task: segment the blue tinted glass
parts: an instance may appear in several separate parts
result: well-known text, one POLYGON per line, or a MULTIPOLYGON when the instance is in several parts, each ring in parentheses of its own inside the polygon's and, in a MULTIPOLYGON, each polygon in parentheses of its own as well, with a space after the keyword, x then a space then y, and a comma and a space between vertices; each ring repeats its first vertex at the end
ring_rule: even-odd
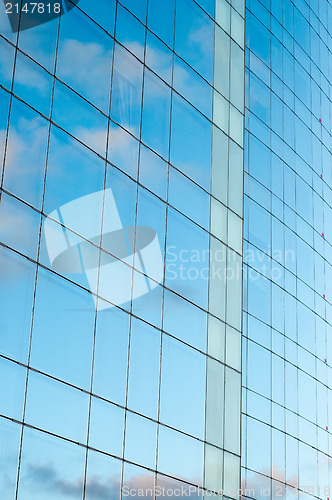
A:
MULTIPOLYGON (((92 3, 88 0, 80 0, 79 4, 79 8, 89 15, 92 19, 102 26, 105 30, 113 36, 114 32, 115 13, 116 7, 116 0, 96 0, 92 3)), ((72 9, 69 14, 69 15, 73 16, 77 14, 72 9)))
POLYGON ((137 1, 133 0, 123 0, 122 2, 125 7, 136 16, 137 16, 144 24, 146 20, 147 0, 141 0, 137 1))
POLYGON ((38 500, 44 500, 46 495, 53 500, 70 500, 73 494, 79 498, 83 495, 83 489, 84 469, 86 452, 84 448, 75 444, 69 442, 31 429, 25 428, 24 433, 21 463, 18 498, 21 500, 30 500, 34 498, 38 500))
POLYGON ((39 428, 70 439, 76 442, 86 443, 87 426, 88 416, 89 396, 81 391, 65 384, 30 370, 29 375, 26 412, 25 418, 27 423, 39 428))
POLYGON ((175 42, 175 51, 187 62, 207 80, 212 83, 213 75, 213 60, 214 38, 214 26, 213 22, 195 3, 190 0, 177 0, 176 5, 175 42))
POLYGON ((198 112, 178 96, 174 96, 173 100, 172 113, 171 148, 171 162, 182 171, 206 190, 210 190, 211 152, 211 147, 212 125, 198 112))
POLYGON ((4 187, 9 191, 23 199, 25 201, 38 208, 41 203, 44 178, 47 145, 48 127, 48 123, 36 113, 16 99, 13 99, 11 108, 10 123, 6 155, 4 179, 4 187))
POLYGON ((145 27, 132 15, 124 8, 119 4, 117 11, 116 33, 115 35, 118 42, 125 46, 135 55, 140 59, 143 60, 144 56, 145 32, 145 27))
POLYGON ((26 368, 4 358, 0 357, 0 378, 3 382, 0 387, 0 413, 16 420, 22 420, 23 407, 24 401, 26 377, 27 372, 26 368))
POLYGON ((93 376, 93 392, 111 401, 124 405, 125 399, 127 371, 128 347, 129 323, 129 315, 115 308, 111 308, 98 312, 96 332, 94 361, 93 376))
POLYGON ((15 198, 2 192, 0 204, 0 238, 3 243, 31 258, 36 259, 38 241, 40 225, 40 214, 15 198))
POLYGON ((54 72, 57 39, 59 23, 59 19, 57 18, 53 20, 35 27, 33 29, 21 30, 19 36, 18 44, 20 49, 52 73, 54 72))
POLYGON ((0 494, 2 498, 15 498, 18 462, 20 445, 21 426, 9 420, 0 417, 0 466, 2 472, 0 476, 0 494))
POLYGON ((126 128, 137 137, 139 136, 141 108, 143 68, 142 64, 127 51, 123 48, 116 44, 115 49, 113 76, 111 104, 111 117, 118 123, 126 128))
POLYGON ((158 0, 149 0, 148 7, 148 27, 169 46, 173 48, 174 26, 174 20, 175 0, 168 0, 168 2, 161 2, 158 0))
POLYGON ((121 457, 122 455, 124 424, 124 410, 121 408, 103 400, 92 397, 90 415, 89 440, 89 446, 96 449, 121 457))
POLYGON ((163 83, 159 78, 153 75, 150 71, 146 70, 145 74, 144 85, 143 107, 142 126, 142 141, 158 153, 167 160, 169 149, 169 133, 171 94, 170 88, 163 83))
POLYGON ((9 89, 11 88, 11 84, 13 72, 14 54, 14 48, 5 40, 2 37, 0 40, 1 55, 0 62, 0 78, 1 84, 9 89))
POLYGON ((102 496, 107 499, 108 494, 110 499, 115 498, 120 498, 121 493, 120 491, 121 475, 122 461, 104 454, 89 450, 88 454, 85 496, 86 500, 96 500, 102 496))
MULTIPOLYGON (((44 210, 48 215, 54 210, 59 208, 63 205, 86 195, 103 189, 105 170, 105 161, 101 159, 58 128, 53 126, 51 130, 46 181, 44 205, 44 210)), ((100 228, 101 213, 98 219, 100 228)), ((72 226, 66 222, 67 227, 72 226)))
POLYGON ((53 120, 65 130, 84 143, 89 147, 101 155, 105 157, 106 148, 107 126, 107 118, 80 97, 59 82, 56 82, 54 95, 53 108, 53 120))
POLYGON ((146 36, 146 45, 145 64, 156 73, 164 80, 169 84, 171 84, 172 72, 172 68, 173 54, 169 48, 154 35, 149 31, 147 31, 146 36))
POLYGON ((157 418, 159 375, 160 347, 160 332, 153 328, 138 320, 133 319, 131 328, 129 370, 128 393, 128 407, 133 410, 153 418, 157 418), (145 358, 144 364, 141 362, 145 358))
POLYGON ((111 74, 111 68, 113 53, 113 40, 101 29, 85 16, 77 9, 73 9, 69 14, 65 15, 61 18, 60 32, 57 63, 57 76, 104 112, 108 114, 109 109, 111 74))
POLYGON ((169 203, 187 216, 206 229, 209 230, 210 218, 210 196, 199 187, 173 168, 170 168, 169 183, 169 203))
POLYGON ((206 309, 207 308, 208 282, 207 278, 209 269, 209 257, 207 249, 209 248, 209 236, 206 232, 170 208, 168 215, 167 237, 166 260, 166 286, 178 293, 189 300, 206 309))
POLYGON ((27 363, 28 350, 31 325, 32 306, 35 274, 35 266, 25 258, 19 256, 11 251, 1 247, 0 252, 0 271, 1 275, 0 290, 1 331, 0 342, 0 352, 5 355, 22 362, 27 363), (20 310, 20 314, 16 313, 20 310))
POLYGON ((16 60, 14 84, 13 90, 15 94, 43 114, 48 117, 50 112, 53 78, 39 66, 30 59, 19 52, 18 52, 16 60))
MULTIPOLYGON (((157 466, 159 471, 168 475, 179 478, 194 484, 202 484, 203 479, 202 475, 203 467, 204 444, 200 441, 192 438, 182 433, 175 431, 160 424, 159 428, 158 453, 158 459, 157 466)), ((195 495, 197 496, 197 489, 195 495)))
POLYGON ((35 309, 31 353, 31 362, 32 366, 42 371, 69 382, 85 389, 89 389, 91 377, 92 349, 94 322, 94 302, 90 294, 44 270, 40 270, 37 282, 36 302, 35 309))
POLYGON ((166 200, 167 180, 167 163, 149 149, 142 145, 140 152, 140 157, 139 180, 142 184, 152 191, 157 195, 166 200))
MULTIPOLYGON (((167 332, 185 342, 203 351, 206 351, 207 333, 207 316, 205 312, 186 301, 177 295, 165 289, 164 304, 163 329, 167 332)), ((185 253, 183 258, 186 258, 185 253)))
POLYGON ((139 142, 134 137, 125 130, 114 123, 110 120, 109 137, 109 146, 108 159, 110 162, 135 179, 137 178, 139 142))
POLYGON ((174 66, 174 79, 173 81, 174 89, 178 92, 195 107, 210 119, 212 119, 212 88, 195 72, 179 58, 175 55, 174 66))
POLYGON ((203 438, 204 432, 205 408, 205 356, 192 349, 176 340, 164 335, 163 339, 161 377, 160 416, 160 420, 164 423, 198 437, 203 438), (192 411, 192 404, 195 408, 195 412, 192 411))
POLYGON ((270 58, 270 33, 258 19, 251 14, 249 17, 250 41, 250 49, 267 64, 269 64, 270 58))
POLYGON ((141 416, 127 411, 126 420, 126 431, 125 452, 124 454, 126 459, 137 464, 154 469, 156 460, 156 445, 157 425, 156 423, 141 416))
POLYGON ((0 148, 1 146, 0 163, 1 167, 0 172, 2 175, 3 165, 3 158, 5 149, 4 147, 6 138, 6 134, 5 132, 7 127, 9 107, 10 97, 9 93, 0 88, 0 105, 2 110, 3 110, 0 116, 0 128, 1 132, 0 137, 0 148))

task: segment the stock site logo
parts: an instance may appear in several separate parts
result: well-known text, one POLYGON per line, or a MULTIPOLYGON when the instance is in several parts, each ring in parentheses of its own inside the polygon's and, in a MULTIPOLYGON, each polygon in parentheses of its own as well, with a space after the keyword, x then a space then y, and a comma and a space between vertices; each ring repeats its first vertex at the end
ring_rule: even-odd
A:
POLYGON ((44 231, 47 250, 52 269, 62 274, 84 273, 86 277, 98 310, 109 308, 139 298, 157 287, 163 278, 163 257, 157 233, 153 228, 146 226, 127 226, 123 224, 111 188, 96 192, 74 200, 53 211, 44 221, 44 231), (101 212, 102 208, 104 213, 102 235, 102 252, 100 252, 100 229, 96 224, 96 213, 101 212), (133 262, 135 267, 135 284, 132 288, 133 268, 133 262), (97 292, 104 300, 96 302, 96 297, 97 292))
POLYGON ((79 0, 45 0, 34 2, 21 0, 8 2, 7 0, 3 0, 6 13, 10 22, 11 28, 14 33, 32 28, 47 23, 52 20, 57 18, 73 9, 78 4, 79 0))

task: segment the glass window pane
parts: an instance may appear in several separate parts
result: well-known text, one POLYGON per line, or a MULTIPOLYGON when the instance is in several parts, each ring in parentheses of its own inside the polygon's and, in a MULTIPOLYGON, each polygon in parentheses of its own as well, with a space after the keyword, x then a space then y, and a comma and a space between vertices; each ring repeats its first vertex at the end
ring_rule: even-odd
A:
POLYGON ((0 417, 0 467, 1 471, 0 480, 0 494, 1 498, 15 498, 17 474, 18 463, 21 435, 21 426, 9 420, 0 417))
POLYGON ((125 445, 125 450, 124 455, 126 459, 137 464, 142 465, 151 469, 155 469, 156 453, 156 447, 157 425, 156 423, 141 416, 127 411, 126 418, 125 445))
POLYGON ((116 44, 115 46, 111 106, 111 117, 118 123, 126 128, 137 137, 139 137, 140 121, 141 113, 143 66, 128 51, 116 44))
POLYGON ((134 0, 123 0, 123 5, 131 12, 136 16, 145 24, 146 20, 147 2, 147 0, 141 0, 138 2, 134 0))
POLYGON ((242 216, 243 206, 243 151, 235 142, 231 141, 229 143, 229 173, 228 196, 228 206, 233 210, 240 216, 242 216))
POLYGON ((156 419, 157 418, 158 402, 159 375, 160 353, 160 332, 133 317, 131 325, 130 348, 128 391, 128 397, 127 404, 129 408, 133 410, 156 419), (144 358, 144 363, 141 362, 144 358))
POLYGON ((121 408, 103 400, 92 396, 91 403, 90 417, 89 438, 89 446, 116 456, 122 457, 124 426, 124 410, 121 408))
POLYGON ((158 458, 157 467, 159 471, 177 478, 185 480, 193 484, 202 485, 203 479, 203 466, 204 444, 201 442, 181 433, 168 428, 159 424, 158 458))
POLYGON ((242 255, 242 219, 235 214, 229 210, 228 213, 228 245, 238 253, 242 255))
MULTIPOLYGON (((146 47, 145 62, 146 66, 153 70, 155 73, 170 85, 172 77, 172 68, 173 54, 169 48, 158 38, 149 31, 147 31, 146 36, 146 47)), ((159 4, 160 10, 161 10, 163 4, 159 4)), ((149 5, 149 9, 152 2, 150 0, 149 5)), ((170 6, 168 2, 167 7, 170 6)))
POLYGON ((210 196, 199 187, 182 174, 171 167, 169 171, 169 196, 168 200, 170 204, 176 208, 188 217, 209 231, 210 217, 210 196))
POLYGON ((235 106, 241 111, 243 111, 244 103, 244 52, 233 42, 231 42, 231 64, 230 99, 231 103, 235 106))
POLYGON ((165 289, 164 296, 163 330, 191 345, 203 351, 206 351, 207 333, 207 316, 205 312, 177 295, 165 289))
POLYGON ((128 463, 124 463, 123 474, 123 479, 122 496, 131 499, 137 497, 139 493, 138 492, 142 489, 142 485, 144 485, 144 496, 140 496, 145 500, 152 500, 156 497, 154 496, 155 474, 148 470, 128 463))
POLYGON ((108 156, 109 162, 115 165, 136 180, 138 168, 138 159, 139 143, 133 136, 117 125, 110 121, 109 137, 108 156))
MULTIPOLYGON (((205 463, 204 467, 205 471, 204 484, 205 488, 211 491, 221 491, 223 487, 223 479, 222 475, 223 467, 223 458, 224 452, 216 447, 205 444, 205 463)), ((209 496, 213 496, 209 492, 209 496)))
POLYGON ((18 496, 19 500, 31 500, 31 498, 38 500, 45 500, 46 497, 52 500, 68 500, 72 499, 74 494, 77 498, 82 498, 83 492, 84 469, 86 450, 82 447, 77 445, 32 429, 25 428, 24 432, 19 487, 18 496))
POLYGON ((0 250, 0 272, 1 276, 0 287, 0 311, 1 323, 0 352, 5 355, 27 364, 28 351, 31 326, 31 319, 34 287, 35 275, 35 266, 25 258, 19 256, 11 251, 1 247, 0 250), (20 310, 20 314, 16 313, 20 310))
POLYGON ((0 413, 8 417, 18 420, 22 420, 23 407, 25 394, 26 368, 4 358, 0 357, 0 379, 2 382, 0 386, 0 413))
POLYGON ((119 43, 124 46, 136 56, 143 61, 144 57, 145 33, 145 27, 130 13, 134 10, 129 11, 118 4, 117 12, 116 29, 116 38, 119 43))
POLYGON ((211 358, 207 358, 207 377, 206 400, 206 417, 205 438, 207 442, 219 447, 223 447, 224 439, 224 422, 225 398, 224 373, 225 369, 224 365, 211 358))
POLYGON ((169 151, 170 115, 171 92, 169 87, 151 72, 146 69, 144 79, 143 111, 142 122, 142 141, 158 153, 167 160, 169 151))
POLYGON ((253 342, 248 342, 248 357, 247 380, 247 384, 248 388, 266 397, 270 397, 271 387, 270 388, 271 370, 271 356, 270 352, 253 342))
POLYGON ((113 40, 106 33, 79 11, 79 9, 73 9, 69 16, 68 14, 61 17, 57 65, 57 76, 63 81, 104 112, 108 114, 110 97, 111 69, 113 52, 113 40))
POLYGON ((127 372, 128 345, 129 325, 129 315, 117 308, 113 308, 98 311, 97 320, 94 357, 93 380, 93 392, 111 401, 124 405, 125 399, 127 372))
POLYGON ((231 9, 231 35, 234 40, 242 47, 244 43, 244 21, 235 9, 231 9))
POLYGON ((0 63, 0 72, 1 84, 9 90, 11 89, 11 85, 13 73, 14 55, 14 47, 8 43, 5 39, 1 38, 0 41, 0 50, 1 54, 0 63))
POLYGON ((33 29, 20 30, 18 44, 19 48, 48 70, 53 73, 54 69, 57 38, 59 23, 58 16, 57 18, 47 22, 38 26, 34 26, 33 29))
POLYGON ((208 298, 209 258, 208 233, 201 229, 193 223, 170 208, 168 214, 167 238, 166 261, 166 286, 170 288, 184 297, 207 310, 208 298))
POLYGON ((91 295, 66 281, 46 271, 41 269, 38 276, 31 353, 31 365, 44 372, 88 390, 90 386, 91 376, 92 352, 94 325, 94 304, 91 295))
POLYGON ((225 323, 219 320, 215 316, 208 315, 208 354, 218 360, 224 363, 225 353, 225 323))
POLYGON ((225 452, 224 455, 224 487, 225 495, 235 499, 239 499, 237 493, 240 487, 240 457, 238 457, 229 453, 225 452))
POLYGON ((187 0, 178 0, 176 4, 175 48, 176 52, 208 81, 212 83, 213 73, 213 54, 214 32, 214 26, 212 20, 194 3, 187 0))
MULTIPOLYGON (((92 3, 88 0, 80 0, 79 7, 81 9, 91 17, 95 21, 104 28, 107 32, 113 36, 114 32, 115 14, 116 4, 116 0, 96 0, 92 3)), ((77 14, 74 9, 70 11, 69 15, 73 17, 77 14)))
POLYGON ((96 500, 103 499, 108 500, 120 498, 121 492, 120 493, 121 473, 121 461, 117 459, 95 451, 89 450, 88 452, 87 471, 85 491, 85 500, 96 500))
POLYGON ((210 230, 212 235, 216 237, 226 244, 228 239, 227 236, 227 226, 228 210, 225 205, 224 205, 214 198, 211 197, 211 226, 210 230))
POLYGON ((229 134, 229 123, 230 105, 228 101, 220 94, 214 90, 213 97, 213 121, 225 134, 229 134))
POLYGON ((174 25, 174 20, 175 0, 170 0, 166 3, 167 2, 161 2, 158 0, 149 0, 148 9, 148 27, 159 37, 172 48, 173 47, 174 25))
POLYGON ((29 424, 39 428, 84 444, 86 443, 89 399, 89 395, 81 391, 65 384, 30 370, 29 375, 25 421, 29 424))
POLYGON ((212 119, 212 87, 206 83, 203 78, 202 78, 177 56, 175 56, 174 64, 173 87, 179 93, 202 113, 210 119, 212 119))
POLYGON ((225 245, 215 238, 210 236, 210 262, 209 285, 209 303, 208 308, 210 313, 214 315, 218 318, 225 321, 226 311, 226 296, 225 277, 227 274, 226 260, 227 253, 225 245))
POLYGON ((53 111, 52 115, 54 122, 61 126, 65 130, 102 156, 105 156, 106 150, 106 142, 108 122, 106 117, 76 94, 58 81, 56 81, 53 104, 53 111))
POLYGON ((166 199, 167 185, 167 177, 168 167, 166 162, 149 149, 142 145, 141 144, 140 157, 139 181, 145 186, 158 196, 165 200, 166 199))
MULTIPOLYGON (((104 185, 105 167, 105 162, 96 155, 72 138, 67 134, 53 125, 51 129, 45 191, 44 210, 48 215, 54 210, 59 208, 63 205, 88 194, 102 190, 104 185)), ((100 228, 101 224, 101 214, 94 213, 94 218, 97 220, 96 227, 100 228)), ((67 220, 65 224, 68 228, 73 228, 71 223, 67 220)), ((95 235, 89 234, 88 239, 95 235)))
POLYGON ((270 470, 271 464, 271 428, 267 425, 249 417, 247 419, 247 467, 255 471, 265 473, 270 470))
MULTIPOLYGON (((230 69, 230 39, 225 32, 216 25, 215 28, 215 52, 214 75, 214 85, 215 89, 223 95, 227 99, 229 99, 230 81, 229 83, 230 69)), ((226 1, 222 0, 225 5, 229 6, 226 1)))
POLYGON ((230 137, 241 146, 243 146, 243 124, 244 120, 243 116, 234 106, 230 105, 230 137))
POLYGON ((227 250, 227 273, 226 277, 227 285, 227 297, 226 318, 226 322, 240 331, 241 330, 242 304, 242 258, 230 249, 227 250))
POLYGON ((240 411, 241 405, 241 374, 227 367, 225 369, 225 426, 224 445, 225 449, 237 454, 240 454, 240 419, 241 415, 240 411))
POLYGON ((204 434, 205 404, 205 379, 206 375, 205 356, 172 338, 164 334, 163 341, 162 356, 161 379, 160 414, 160 420, 166 424, 198 437, 203 438, 204 434), (191 410, 195 407, 195 413, 191 410))
POLYGON ((144 273, 155 282, 149 281, 150 288, 154 288, 155 283, 161 283, 163 278, 164 262, 165 231, 166 225, 166 204, 151 194, 140 186, 138 189, 136 242, 136 256, 134 264, 136 269, 140 270, 142 255, 145 251, 148 252, 146 245, 146 241, 143 241, 143 226, 153 230, 154 240, 154 252, 149 257, 149 262, 144 263, 144 273))
POLYGON ((227 325, 226 328, 226 364, 240 371, 241 369, 241 334, 236 330, 227 325))
POLYGON ((210 189, 211 153, 211 147, 212 125, 198 112, 182 99, 177 96, 173 96, 172 117, 171 146, 171 163, 209 192, 210 189))
POLYGON ((226 205, 227 205, 228 191, 228 184, 231 185, 228 181, 228 157, 229 145, 228 147, 229 140, 225 133, 213 125, 212 155, 211 192, 215 197, 226 205))
POLYGON ((40 112, 49 118, 52 93, 53 80, 52 76, 35 63, 29 58, 18 52, 16 60, 13 91, 18 97, 22 99, 40 112))
POLYGON ((4 179, 4 188, 16 195, 37 208, 41 205, 46 155, 48 132, 48 123, 37 114, 25 105, 14 98, 12 102, 11 111, 9 132, 6 156, 4 179))
POLYGON ((38 241, 39 237, 40 219, 40 214, 28 206, 3 192, 1 196, 0 205, 0 238, 3 243, 31 258, 36 259, 38 241))

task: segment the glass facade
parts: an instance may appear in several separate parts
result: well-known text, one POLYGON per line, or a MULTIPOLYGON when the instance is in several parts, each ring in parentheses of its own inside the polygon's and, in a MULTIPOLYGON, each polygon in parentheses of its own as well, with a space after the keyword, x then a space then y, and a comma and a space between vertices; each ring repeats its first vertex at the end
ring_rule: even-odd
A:
POLYGON ((54 2, 0 4, 0 139, 1 145, 0 258, 0 497, 5 500, 115 499, 138 496, 154 499, 158 487, 201 498, 222 495, 236 500, 240 483, 240 452, 244 95, 244 0, 166 0, 121 0, 66 0, 54 2))
POLYGON ((242 477, 246 496, 256 498, 329 498, 332 485, 332 413, 331 272, 331 158, 332 4, 324 0, 265 1, 247 0, 246 5, 246 75, 244 280, 243 378, 242 477))
POLYGON ((331 191, 332 5, 329 0, 94 0, 54 0, 47 2, 3 2, 0 7, 0 498, 6 500, 90 500, 171 497, 278 499, 313 497, 326 500, 331 497, 332 478, 332 274, 331 191))

